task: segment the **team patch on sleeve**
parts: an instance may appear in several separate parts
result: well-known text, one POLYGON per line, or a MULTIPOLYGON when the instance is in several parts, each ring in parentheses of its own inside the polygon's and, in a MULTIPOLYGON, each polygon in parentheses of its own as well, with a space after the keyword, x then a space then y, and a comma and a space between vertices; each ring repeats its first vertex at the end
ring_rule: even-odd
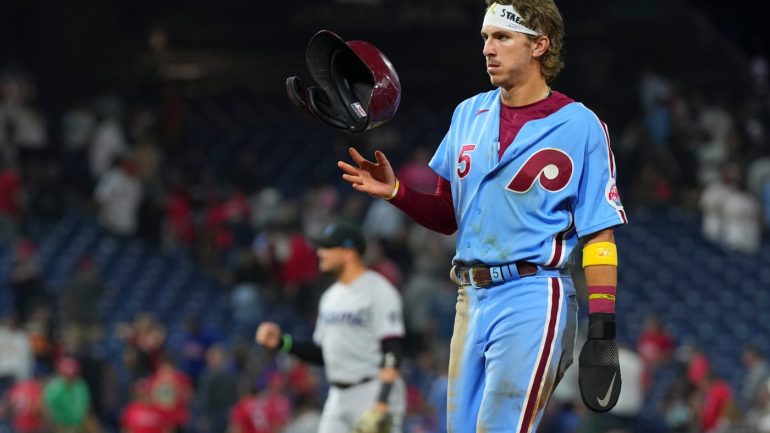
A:
POLYGON ((611 206, 618 210, 623 210, 623 207, 616 184, 615 179, 610 179, 606 186, 605 197, 611 206))

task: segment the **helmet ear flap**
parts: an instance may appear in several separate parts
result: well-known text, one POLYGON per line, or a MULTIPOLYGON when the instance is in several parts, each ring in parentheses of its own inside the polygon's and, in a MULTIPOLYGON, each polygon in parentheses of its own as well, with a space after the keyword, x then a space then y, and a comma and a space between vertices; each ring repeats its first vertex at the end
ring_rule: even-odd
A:
POLYGON ((295 76, 287 79, 286 88, 289 98, 293 104, 300 108, 304 112, 318 121, 321 120, 309 110, 306 90, 302 85, 300 78, 295 76))
POLYGON ((349 128, 348 124, 336 117, 331 113, 332 109, 332 103, 327 93, 319 87, 315 86, 307 89, 307 105, 311 113, 328 124, 338 129, 344 130, 348 130, 349 128))

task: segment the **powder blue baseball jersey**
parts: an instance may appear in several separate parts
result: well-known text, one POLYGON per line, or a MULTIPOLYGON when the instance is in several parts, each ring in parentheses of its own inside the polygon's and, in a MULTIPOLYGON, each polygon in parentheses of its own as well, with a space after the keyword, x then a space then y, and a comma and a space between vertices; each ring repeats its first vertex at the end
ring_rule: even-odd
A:
POLYGON ((471 98, 460 104, 455 111, 449 131, 429 164, 432 169, 451 183, 458 229, 455 263, 472 264, 480 262, 493 266, 524 260, 546 267, 561 268, 580 237, 628 222, 615 185, 616 170, 606 125, 581 103, 570 103, 548 117, 526 123, 498 162, 501 98, 498 89, 471 98))

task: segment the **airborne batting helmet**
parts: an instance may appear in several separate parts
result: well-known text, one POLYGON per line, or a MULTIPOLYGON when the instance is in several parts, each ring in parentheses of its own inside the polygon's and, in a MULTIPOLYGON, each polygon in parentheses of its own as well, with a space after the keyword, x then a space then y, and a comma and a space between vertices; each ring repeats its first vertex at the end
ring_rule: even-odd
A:
POLYGON ((287 78, 287 90, 289 97, 293 103, 315 118, 323 121, 336 128, 354 133, 362 132, 384 124, 394 116, 400 102, 401 85, 394 67, 385 55, 371 44, 360 41, 346 42, 333 33, 325 30, 316 34, 311 40, 306 53, 306 61, 311 74, 320 87, 303 88, 298 77, 287 78))

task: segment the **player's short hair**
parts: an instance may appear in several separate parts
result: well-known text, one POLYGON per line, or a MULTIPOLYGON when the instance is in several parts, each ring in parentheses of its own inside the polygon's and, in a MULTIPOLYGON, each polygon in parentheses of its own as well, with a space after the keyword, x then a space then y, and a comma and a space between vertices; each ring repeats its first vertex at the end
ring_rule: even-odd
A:
MULTIPOLYGON (((547 82, 551 81, 557 76, 564 66, 562 54, 564 35, 564 26, 563 19, 553 0, 485 0, 488 7, 496 2, 501 5, 512 5, 524 20, 522 24, 527 27, 547 36, 551 43, 541 58, 542 74, 547 82)), ((538 36, 526 35, 533 41, 538 36)))

